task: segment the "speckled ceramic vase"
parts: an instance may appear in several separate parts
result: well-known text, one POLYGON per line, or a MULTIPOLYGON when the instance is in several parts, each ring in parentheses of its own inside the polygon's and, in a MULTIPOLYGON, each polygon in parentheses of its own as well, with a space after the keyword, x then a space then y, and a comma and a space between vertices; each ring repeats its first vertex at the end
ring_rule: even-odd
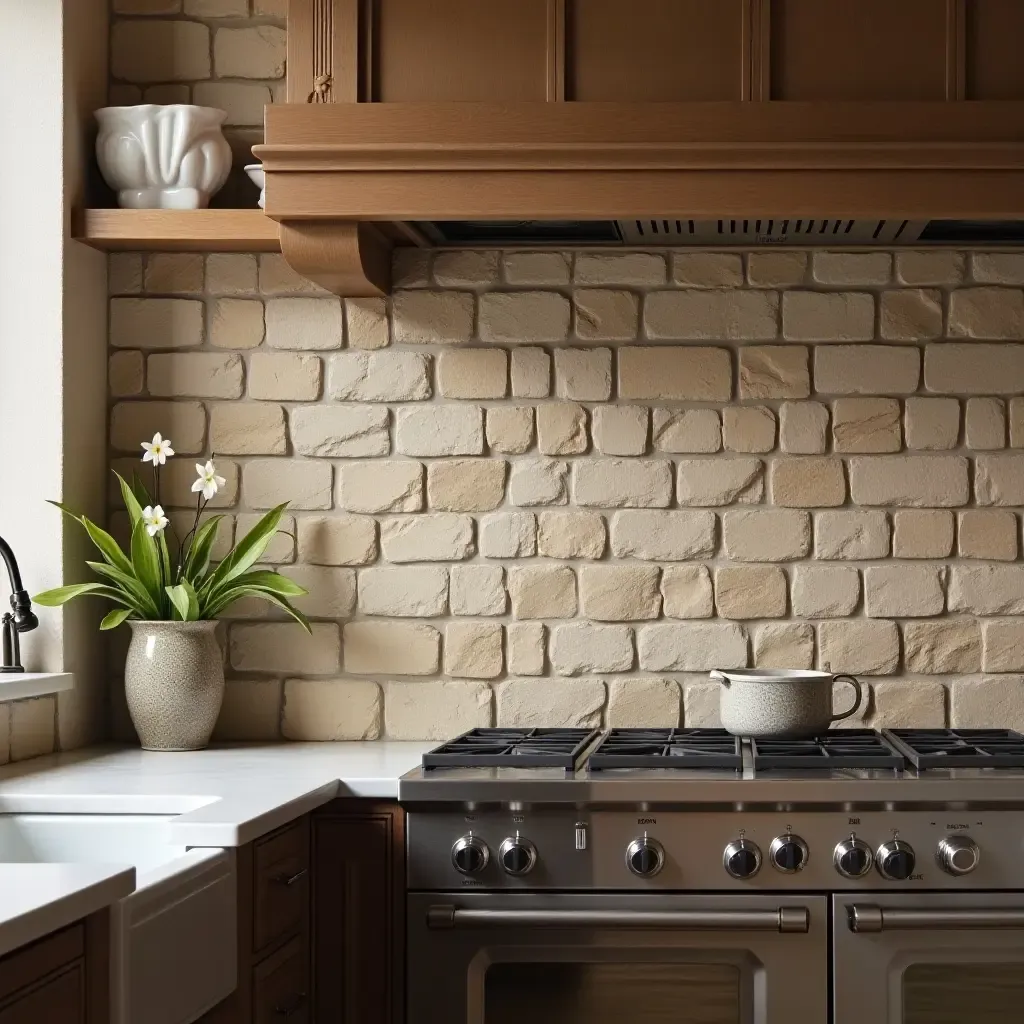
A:
POLYGON ((185 622, 128 620, 132 635, 125 667, 125 690, 130 715, 144 750, 183 751, 202 749, 208 744, 221 707, 225 686, 222 654, 215 637, 216 621, 185 622))

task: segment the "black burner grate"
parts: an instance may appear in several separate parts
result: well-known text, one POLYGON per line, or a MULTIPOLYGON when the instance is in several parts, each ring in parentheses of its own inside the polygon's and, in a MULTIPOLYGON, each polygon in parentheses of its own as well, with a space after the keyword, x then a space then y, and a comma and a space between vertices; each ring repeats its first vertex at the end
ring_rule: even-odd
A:
POLYGON ((884 730, 883 735, 905 755, 917 769, 974 767, 993 768, 1024 768, 1024 734, 1008 729, 939 729, 902 729, 884 730))
POLYGON ((495 767, 575 769, 584 752, 599 735, 597 730, 565 728, 507 729, 478 728, 470 731, 424 754, 422 760, 423 767, 495 767))
POLYGON ((671 729, 618 728, 608 732, 587 760, 587 769, 596 770, 618 768, 665 768, 738 769, 742 767, 741 741, 724 730, 711 728, 671 729))
POLYGON ((755 771, 778 769, 892 768, 899 769, 904 767, 904 757, 877 732, 870 729, 839 729, 816 738, 791 740, 777 739, 753 739, 751 743, 755 771))

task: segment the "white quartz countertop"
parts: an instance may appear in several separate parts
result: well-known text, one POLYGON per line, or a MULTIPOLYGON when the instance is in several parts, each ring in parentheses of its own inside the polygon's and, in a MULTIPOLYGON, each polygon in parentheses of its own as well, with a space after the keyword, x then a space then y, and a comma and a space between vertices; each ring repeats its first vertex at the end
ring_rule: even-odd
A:
POLYGON ((131 867, 95 864, 1 864, 0 869, 0 956, 26 945, 100 910, 114 903, 135 890, 135 869, 131 867))
POLYGON ((228 745, 187 753, 160 753, 125 747, 99 747, 38 758, 0 768, 0 813, 174 814, 176 818, 169 824, 171 842, 201 847, 243 845, 338 797, 396 799, 399 777, 418 765, 423 752, 437 745, 432 742, 372 742, 228 745))

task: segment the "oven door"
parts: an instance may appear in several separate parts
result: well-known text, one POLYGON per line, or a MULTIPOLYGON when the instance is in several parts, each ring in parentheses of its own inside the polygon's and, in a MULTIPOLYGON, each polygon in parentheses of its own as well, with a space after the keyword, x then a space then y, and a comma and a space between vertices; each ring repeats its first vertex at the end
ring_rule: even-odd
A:
POLYGON ((834 897, 835 1024, 1006 1024, 1024 1017, 1024 894, 965 893, 961 894, 859 894, 834 897))
POLYGON ((827 898, 802 896, 724 896, 419 893, 408 897, 408 1024, 565 1024, 570 1020, 592 1024, 787 1024, 818 1024, 827 1020, 827 898))

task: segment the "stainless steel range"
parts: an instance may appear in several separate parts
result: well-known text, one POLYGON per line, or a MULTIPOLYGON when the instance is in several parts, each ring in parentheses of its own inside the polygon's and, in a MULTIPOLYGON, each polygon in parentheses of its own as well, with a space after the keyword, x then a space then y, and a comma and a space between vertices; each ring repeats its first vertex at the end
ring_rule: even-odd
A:
POLYGON ((506 1024, 629 1021, 633 1024, 1003 1024, 1024 1019, 1024 735, 1007 730, 838 730, 812 741, 740 741, 720 730, 522 730, 475 730, 425 755, 423 766, 400 780, 400 799, 408 813, 408 1024, 506 1024))

